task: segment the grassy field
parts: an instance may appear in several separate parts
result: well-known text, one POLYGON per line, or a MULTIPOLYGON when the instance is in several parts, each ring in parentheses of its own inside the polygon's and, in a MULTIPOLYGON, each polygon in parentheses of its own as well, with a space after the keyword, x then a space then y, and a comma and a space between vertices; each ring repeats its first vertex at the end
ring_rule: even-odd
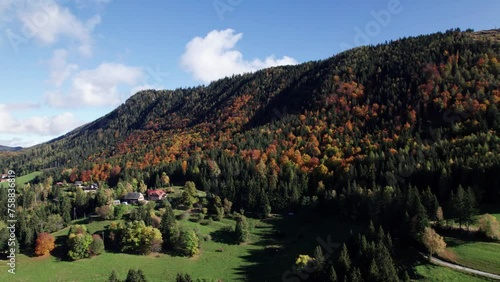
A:
POLYGON ((450 259, 454 260, 457 263, 472 268, 496 274, 500 274, 500 243, 492 242, 468 241, 463 241, 455 238, 445 237, 448 246, 447 249, 451 255, 450 259))
MULTIPOLYGON (((175 281, 175 277, 178 272, 190 273, 195 278, 202 278, 221 279, 225 281, 280 281, 282 273, 291 269, 298 254, 311 254, 313 248, 318 244, 317 237, 327 242, 329 235, 331 241, 340 243, 346 240, 351 229, 355 232, 360 228, 348 222, 342 222, 332 219, 325 220, 320 218, 311 220, 311 216, 305 215, 297 215, 293 217, 277 217, 265 220, 249 219, 251 227, 251 235, 250 242, 240 245, 235 244, 231 241, 229 232, 221 229, 228 226, 234 226, 234 220, 227 219, 207 225, 203 225, 186 219, 180 221, 181 225, 190 228, 197 228, 202 235, 210 235, 211 239, 207 241, 202 240, 200 255, 192 258, 176 257, 164 254, 157 254, 146 256, 112 253, 108 252, 96 257, 73 262, 66 261, 57 256, 37 257, 32 257, 25 255, 18 255, 15 276, 8 274, 5 261, 0 261, 0 281, 105 281, 114 269, 120 279, 124 279, 129 268, 139 268, 143 270, 149 281, 175 281), (279 236, 276 236, 276 230, 280 230, 279 236)), ((111 221, 96 221, 88 225, 89 232, 98 232, 107 226, 111 221)), ((68 230, 64 229, 53 234, 60 239, 64 240, 68 230)))
MULTIPOLYGON (((21 184, 23 184, 31 181, 36 177, 42 174, 42 172, 38 171, 37 172, 33 172, 29 174, 21 176, 16 177, 16 183, 21 184)), ((0 188, 6 187, 8 184, 7 182, 4 182, 0 183, 0 188)))
POLYGON ((422 277, 422 281, 459 281, 468 282, 491 281, 483 278, 470 275, 457 271, 447 268, 430 264, 422 264, 424 265, 419 265, 415 267, 416 272, 422 277))
MULTIPOLYGON (((181 197, 184 190, 183 186, 172 186, 174 193, 169 194, 169 197, 175 198, 177 197, 181 197)), ((198 194, 198 197, 206 197, 206 192, 201 190, 197 190, 198 194)))
POLYGON ((497 214, 492 214, 500 223, 500 213, 495 213, 497 214))

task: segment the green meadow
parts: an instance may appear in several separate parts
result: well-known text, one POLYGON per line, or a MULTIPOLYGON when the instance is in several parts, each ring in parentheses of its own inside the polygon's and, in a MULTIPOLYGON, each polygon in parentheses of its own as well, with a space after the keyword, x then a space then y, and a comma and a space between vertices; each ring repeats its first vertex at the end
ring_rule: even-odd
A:
MULTIPOLYGON (((19 184, 24 184, 33 180, 38 176, 42 174, 42 172, 38 171, 37 172, 33 172, 26 175, 16 177, 16 183, 19 184)), ((4 182, 0 183, 0 188, 7 187, 8 183, 9 182, 4 182)))
MULTIPOLYGON (((291 270, 298 254, 309 254, 321 240, 342 243, 348 238, 350 231, 356 232, 360 230, 357 225, 332 219, 312 218, 306 214, 287 217, 276 216, 265 220, 249 219, 251 235, 250 242, 242 244, 235 244, 230 230, 234 227, 235 221, 231 219, 225 219, 205 225, 185 219, 178 222, 186 228, 197 229, 200 234, 201 249, 200 254, 190 258, 173 256, 166 254, 154 254, 147 256, 106 252, 102 255, 77 261, 67 261, 63 251, 58 247, 47 257, 34 257, 29 254, 20 254, 17 259, 16 276, 7 273, 6 261, 2 261, 0 267, 0 281, 105 281, 114 269, 120 279, 124 279, 129 268, 142 269, 149 281, 174 281, 178 272, 190 273, 194 279, 203 278, 226 281, 279 281, 285 271, 291 270)), ((99 233, 112 221, 96 221, 87 224, 90 232, 99 233)), ((65 242, 68 228, 53 233, 57 243, 65 242)), ((331 255, 336 255, 337 249, 333 249, 331 255)), ((75 223, 84 223, 84 220, 75 223)))
POLYGON ((452 259, 458 264, 471 268, 491 273, 500 275, 500 243, 496 242, 469 241, 465 241, 455 238, 446 237, 447 249, 452 255, 452 259))

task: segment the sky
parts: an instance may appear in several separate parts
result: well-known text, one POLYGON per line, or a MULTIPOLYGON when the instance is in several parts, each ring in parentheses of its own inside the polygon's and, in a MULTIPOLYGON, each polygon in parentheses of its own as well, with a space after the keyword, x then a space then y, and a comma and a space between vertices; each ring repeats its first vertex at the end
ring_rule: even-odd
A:
POLYGON ((325 59, 352 47, 381 43, 402 37, 433 33, 454 28, 479 30, 500 28, 500 1, 432 0, 374 0, 370 1, 324 0, 122 0, 0 0, 0 145, 28 147, 53 139, 110 112, 135 93, 144 89, 171 89, 201 85, 234 74, 245 73, 272 66, 297 64, 313 60, 325 59))

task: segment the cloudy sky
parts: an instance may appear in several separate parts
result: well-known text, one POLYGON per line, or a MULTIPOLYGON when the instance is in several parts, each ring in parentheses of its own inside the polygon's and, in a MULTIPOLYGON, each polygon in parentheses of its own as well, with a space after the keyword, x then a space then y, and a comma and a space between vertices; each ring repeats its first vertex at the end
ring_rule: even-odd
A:
POLYGON ((272 66, 292 64, 326 58, 354 46, 379 43, 405 36, 436 32, 457 27, 479 30, 500 27, 500 1, 429 1, 394 0, 358 1, 332 0, 164 0, 0 0, 0 104, 0 145, 28 146, 47 141, 106 114, 141 89, 170 89, 209 83, 219 78, 272 66))

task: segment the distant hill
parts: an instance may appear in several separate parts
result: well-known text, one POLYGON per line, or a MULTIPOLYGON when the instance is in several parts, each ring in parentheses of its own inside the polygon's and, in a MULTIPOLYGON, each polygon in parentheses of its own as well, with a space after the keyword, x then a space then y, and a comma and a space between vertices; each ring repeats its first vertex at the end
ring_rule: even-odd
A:
POLYGON ((0 145, 0 152, 11 151, 18 151, 24 149, 21 147, 12 147, 0 145))
POLYGON ((256 200, 253 196, 265 191, 273 207, 283 208, 289 203, 297 203, 303 195, 324 197, 321 191, 341 191, 355 181, 356 185, 368 189, 402 184, 429 187, 441 198, 446 198, 459 184, 477 187, 485 199, 499 198, 500 175, 500 44, 494 39, 498 31, 477 32, 452 30, 446 32, 399 39, 381 45, 358 47, 338 54, 328 59, 266 69, 249 74, 237 75, 216 81, 210 85, 172 90, 147 90, 137 93, 112 112, 59 138, 0 158, 0 167, 12 167, 23 173, 52 168, 58 169, 54 176, 72 179, 89 179, 107 181, 113 186, 119 179, 142 180, 152 187, 160 185, 162 172, 166 172, 172 181, 194 180, 206 190, 219 189, 217 193, 245 206, 253 206, 256 200))

